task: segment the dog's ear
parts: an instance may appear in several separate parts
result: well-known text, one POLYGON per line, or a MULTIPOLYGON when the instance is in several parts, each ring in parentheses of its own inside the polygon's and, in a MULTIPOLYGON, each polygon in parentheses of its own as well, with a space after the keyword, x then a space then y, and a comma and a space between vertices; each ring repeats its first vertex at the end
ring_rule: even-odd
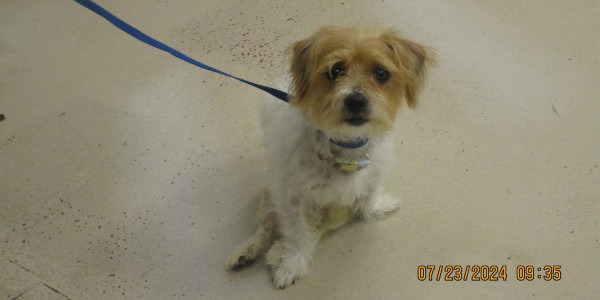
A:
POLYGON ((395 62, 400 69, 404 80, 405 96, 408 106, 412 108, 417 104, 417 97, 422 87, 425 77, 425 73, 427 65, 435 64, 435 55, 433 51, 423 46, 411 41, 400 38, 394 31, 388 30, 381 35, 381 40, 392 50, 395 62))
POLYGON ((313 36, 295 43, 290 46, 287 53, 291 53, 291 66, 290 70, 292 75, 292 101, 301 99, 304 97, 310 86, 312 72, 315 67, 315 59, 312 54, 316 38, 313 36))

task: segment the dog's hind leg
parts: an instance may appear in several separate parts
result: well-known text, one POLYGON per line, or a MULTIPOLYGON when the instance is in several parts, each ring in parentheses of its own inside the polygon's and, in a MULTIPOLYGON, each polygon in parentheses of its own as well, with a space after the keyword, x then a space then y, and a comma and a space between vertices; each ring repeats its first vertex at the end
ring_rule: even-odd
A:
POLYGON ((252 264, 256 259, 262 255, 269 249, 273 242, 277 237, 277 215, 270 198, 270 193, 268 189, 265 189, 262 194, 258 210, 257 217, 259 222, 259 226, 254 236, 249 238, 235 250, 225 264, 228 269, 236 271, 252 264))
POLYGON ((397 210, 401 202, 396 198, 378 191, 371 195, 361 198, 358 203, 361 215, 364 220, 368 221, 372 221, 380 219, 397 210))

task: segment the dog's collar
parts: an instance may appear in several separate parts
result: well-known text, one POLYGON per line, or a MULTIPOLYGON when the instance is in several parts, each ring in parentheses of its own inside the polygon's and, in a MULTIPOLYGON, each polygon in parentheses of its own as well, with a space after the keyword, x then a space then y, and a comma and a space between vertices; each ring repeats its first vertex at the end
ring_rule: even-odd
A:
MULTIPOLYGON (((329 142, 343 148, 353 149, 357 149, 365 145, 369 142, 369 138, 367 137, 364 138, 360 137, 355 137, 347 140, 338 140, 330 138, 329 142)), ((321 130, 317 130, 317 136, 320 141, 325 135, 321 130)))
POLYGON ((361 159, 357 160, 343 160, 336 156, 324 157, 320 154, 317 156, 322 160, 323 160, 333 167, 340 170, 347 172, 351 172, 358 171, 367 167, 371 163, 370 156, 373 149, 373 143, 369 143, 367 150, 365 154, 361 159))
POLYGON ((340 141, 332 139, 328 140, 332 143, 336 145, 344 148, 355 149, 359 148, 365 145, 369 142, 368 138, 363 139, 361 138, 355 138, 348 141, 340 141))

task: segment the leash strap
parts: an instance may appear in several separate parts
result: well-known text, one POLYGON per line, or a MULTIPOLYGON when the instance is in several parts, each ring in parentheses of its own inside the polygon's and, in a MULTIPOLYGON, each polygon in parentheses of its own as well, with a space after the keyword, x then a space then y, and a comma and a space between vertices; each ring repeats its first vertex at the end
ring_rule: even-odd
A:
POLYGON ((174 56, 182 60, 199 67, 237 80, 262 90, 285 102, 288 102, 288 94, 280 90, 255 83, 229 74, 204 64, 191 58, 175 49, 172 48, 156 40, 118 18, 91 0, 74 0, 78 3, 94 12, 107 20, 118 28, 139 40, 151 46, 169 53, 174 56))

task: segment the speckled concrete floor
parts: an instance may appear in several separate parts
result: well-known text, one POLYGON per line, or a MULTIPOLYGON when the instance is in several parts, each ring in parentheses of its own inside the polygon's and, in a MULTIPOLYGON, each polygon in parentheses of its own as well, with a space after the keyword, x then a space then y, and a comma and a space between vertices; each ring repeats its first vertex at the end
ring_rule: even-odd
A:
POLYGON ((392 26, 407 37, 436 48, 439 60, 417 111, 402 110, 394 137, 400 167, 385 180, 388 191, 404 199, 401 209, 391 217, 373 224, 353 223, 325 237, 319 245, 310 275, 284 291, 274 289, 261 262, 239 273, 227 273, 223 264, 230 250, 252 232, 255 197, 262 186, 261 168, 263 161, 257 107, 264 97, 261 91, 196 68, 130 38, 72 1, 0 1, 0 112, 7 118, 0 122, 0 299, 483 299, 592 299, 600 294, 599 189, 600 126, 598 122, 600 93, 599 5, 597 1, 239 1, 98 1, 105 7, 142 30, 200 60, 266 84, 284 72, 284 47, 326 24, 392 26), (452 281, 418 281, 418 265, 506 265, 507 279, 496 282, 452 281), (518 281, 517 265, 561 265, 561 280, 547 282, 542 279, 518 281))

